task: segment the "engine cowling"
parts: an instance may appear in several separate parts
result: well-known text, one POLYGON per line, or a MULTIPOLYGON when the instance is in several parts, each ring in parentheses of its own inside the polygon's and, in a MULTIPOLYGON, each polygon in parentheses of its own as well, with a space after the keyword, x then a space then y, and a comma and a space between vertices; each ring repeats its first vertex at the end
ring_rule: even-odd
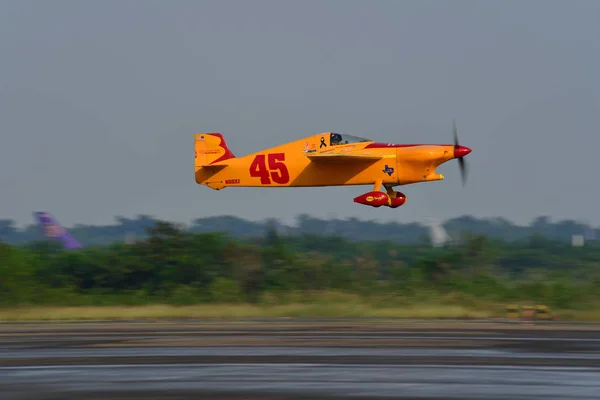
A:
POLYGON ((388 204, 389 197, 386 193, 379 191, 373 191, 364 194, 355 198, 354 197, 354 202, 361 204, 377 207, 383 206, 388 204))

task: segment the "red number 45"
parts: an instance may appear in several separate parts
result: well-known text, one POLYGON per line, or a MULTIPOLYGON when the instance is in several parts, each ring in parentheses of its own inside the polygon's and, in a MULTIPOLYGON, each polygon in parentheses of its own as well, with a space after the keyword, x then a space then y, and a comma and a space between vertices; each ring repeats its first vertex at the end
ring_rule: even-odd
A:
POLYGON ((251 164, 249 169, 251 177, 257 177, 261 178, 261 184, 267 185, 271 183, 271 178, 274 183, 280 184, 284 184, 288 183, 290 179, 289 172, 286 165, 282 162, 285 161, 285 153, 273 153, 268 155, 268 170, 264 154, 260 154, 256 156, 251 164))

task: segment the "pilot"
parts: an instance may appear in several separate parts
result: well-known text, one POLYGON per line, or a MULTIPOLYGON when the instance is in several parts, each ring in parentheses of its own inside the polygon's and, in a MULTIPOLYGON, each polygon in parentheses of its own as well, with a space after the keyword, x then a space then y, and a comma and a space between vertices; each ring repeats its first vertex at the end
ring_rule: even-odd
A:
POLYGON ((342 140, 342 136, 338 133, 331 133, 330 140, 330 144, 331 146, 341 144, 342 140))

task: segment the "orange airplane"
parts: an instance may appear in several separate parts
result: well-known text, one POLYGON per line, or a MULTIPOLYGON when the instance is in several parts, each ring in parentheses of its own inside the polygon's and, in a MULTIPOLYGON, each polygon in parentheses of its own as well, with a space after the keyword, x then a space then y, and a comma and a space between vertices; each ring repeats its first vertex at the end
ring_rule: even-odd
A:
POLYGON ((472 149, 459 145, 454 125, 454 144, 403 144, 381 143, 365 138, 331 132, 321 133, 241 157, 234 157, 221 133, 195 133, 195 181, 218 191, 226 187, 311 187, 357 185, 373 185, 373 190, 353 199, 357 203, 378 207, 384 206, 396 208, 406 203, 406 196, 402 193, 394 191, 392 187, 422 182, 438 181, 445 177, 435 171, 438 166, 452 159, 458 159, 464 185, 466 178, 466 168, 464 158, 472 149), (382 185, 386 191, 381 191, 382 185))

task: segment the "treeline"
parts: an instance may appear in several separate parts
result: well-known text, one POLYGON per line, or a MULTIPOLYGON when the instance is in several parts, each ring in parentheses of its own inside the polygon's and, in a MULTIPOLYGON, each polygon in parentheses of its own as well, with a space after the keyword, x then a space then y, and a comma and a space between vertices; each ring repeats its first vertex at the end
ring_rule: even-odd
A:
POLYGON ((477 235, 466 237, 461 245, 437 248, 422 244, 404 244, 391 241, 351 241, 335 235, 322 236, 310 234, 283 237, 272 224, 262 236, 245 240, 218 233, 194 233, 165 222, 158 222, 147 229, 145 238, 129 245, 120 243, 66 252, 45 240, 19 247, 0 243, 0 304, 5 306, 20 304, 84 305, 169 303, 173 304, 261 302, 268 296, 284 301, 291 293, 343 292, 371 298, 384 296, 402 302, 425 302, 451 298, 458 302, 525 302, 541 303, 557 308, 592 308, 600 297, 600 246, 594 245, 576 248, 567 243, 537 235, 520 242, 500 241, 477 235))
MULTIPOLYGON (((298 216, 293 227, 274 220, 250 221, 231 216, 220 216, 196 219, 185 229, 193 233, 210 233, 217 232, 243 239, 263 236, 270 225, 275 225, 282 236, 321 235, 335 235, 351 241, 378 241, 387 240, 398 243, 409 244, 417 244, 427 242, 431 236, 427 225, 416 223, 378 222, 360 220, 356 218, 344 219, 320 219, 303 214, 298 216)), ((519 226, 501 218, 484 218, 480 219, 470 216, 462 216, 445 221, 442 225, 451 237, 458 240, 468 234, 481 235, 506 241, 524 241, 536 234, 561 241, 570 242, 573 235, 584 235, 587 241, 600 237, 600 229, 576 221, 566 220, 553 222, 549 217, 538 217, 526 226, 519 226)), ((141 215, 134 218, 117 217, 114 224, 101 226, 79 225, 66 228, 85 246, 109 244, 143 239, 147 238, 147 229, 155 225, 158 221, 149 215, 141 215)), ((18 230, 14 221, 0 218, 0 241, 14 245, 20 245, 43 239, 39 228, 33 224, 18 230)))

